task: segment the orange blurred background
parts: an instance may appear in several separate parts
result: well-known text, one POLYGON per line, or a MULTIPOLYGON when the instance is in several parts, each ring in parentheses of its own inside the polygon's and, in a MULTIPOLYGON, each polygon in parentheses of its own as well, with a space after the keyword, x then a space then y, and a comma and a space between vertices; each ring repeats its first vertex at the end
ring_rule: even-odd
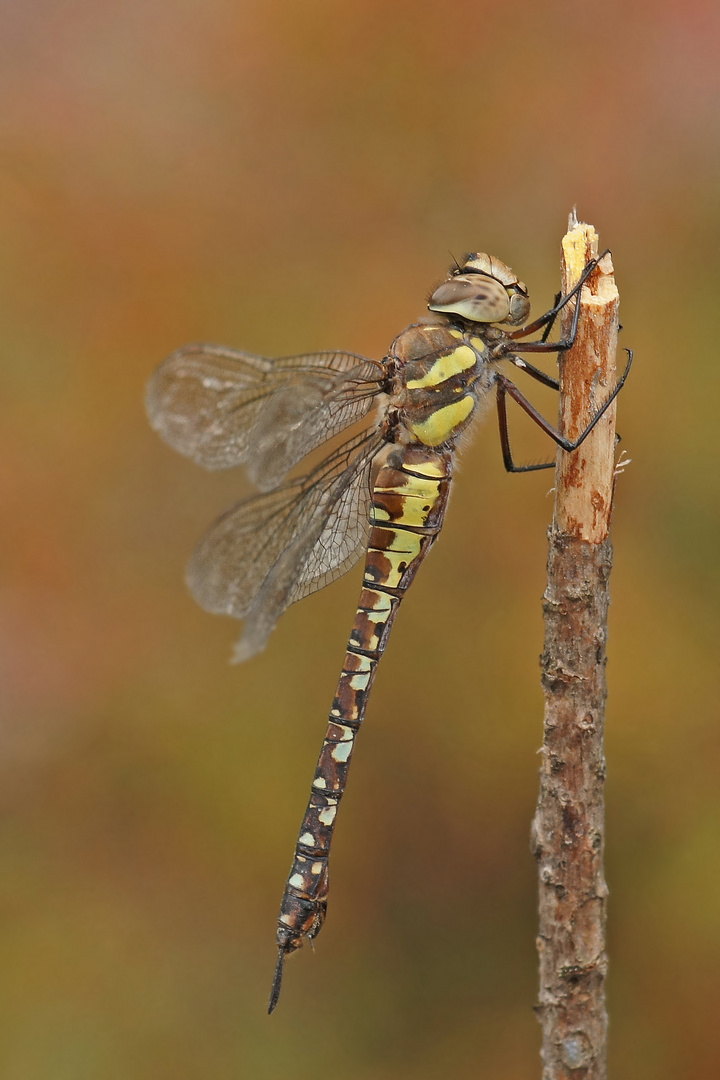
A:
MULTIPOLYGON (((338 830, 328 922, 316 946, 289 961, 281 1006, 267 1019, 276 913, 355 606, 361 571, 288 611, 264 654, 240 669, 227 663, 239 626, 199 611, 183 587, 183 566, 197 538, 218 513, 250 490, 243 473, 207 474, 162 445, 143 417, 145 379, 164 355, 185 342, 204 339, 271 355, 337 347, 380 358, 397 332, 424 310, 425 297, 454 255, 478 248, 498 254, 530 285, 536 315, 549 306, 559 281, 559 242, 573 203, 614 251, 626 345, 634 346, 637 364, 619 405, 619 424, 632 464, 617 487, 607 735, 611 1075, 632 1080, 702 1080, 720 1075, 720 862, 718 618, 718 378, 720 10, 708 0, 583 4, 341 0, 10 1, 0 13, 0 300, 3 330, 1 476, 2 607, 0 1074, 9 1080, 208 1080, 341 1077, 345 1080, 538 1077, 535 866, 527 843, 536 794, 542 711, 539 668, 549 476, 506 476, 490 418, 465 452, 444 535, 405 603, 378 678, 338 830)), ((532 458, 549 451, 516 415, 517 444, 532 458)))

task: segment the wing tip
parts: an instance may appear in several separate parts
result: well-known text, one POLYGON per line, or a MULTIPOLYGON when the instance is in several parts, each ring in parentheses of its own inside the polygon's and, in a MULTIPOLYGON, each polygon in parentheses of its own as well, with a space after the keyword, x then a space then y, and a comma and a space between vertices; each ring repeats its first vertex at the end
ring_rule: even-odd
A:
POLYGON ((267 637, 260 641, 253 639, 253 637, 245 634, 235 643, 230 661, 231 664, 236 665, 243 663, 261 652, 265 649, 267 637))

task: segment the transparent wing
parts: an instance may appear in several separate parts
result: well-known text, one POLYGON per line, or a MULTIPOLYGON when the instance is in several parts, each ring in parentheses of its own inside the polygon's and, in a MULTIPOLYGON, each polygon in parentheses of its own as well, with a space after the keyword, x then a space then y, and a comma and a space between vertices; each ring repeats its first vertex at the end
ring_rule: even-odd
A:
POLYGON ((313 593, 347 571, 360 557, 366 546, 371 495, 370 477, 373 461, 384 444, 381 436, 375 432, 358 435, 342 445, 308 475, 242 503, 223 515, 201 540, 188 566, 187 581, 195 598, 208 612, 229 614, 246 620, 243 636, 237 646, 235 660, 245 660, 263 648, 280 615, 292 602, 313 593))
POLYGON ((273 360, 213 345, 189 345, 172 354, 159 366, 149 381, 145 403, 152 426, 171 446, 209 469, 222 469, 246 462, 251 479, 264 491, 277 486, 292 467, 318 445, 364 417, 372 408, 383 373, 382 365, 352 353, 324 352, 273 360))

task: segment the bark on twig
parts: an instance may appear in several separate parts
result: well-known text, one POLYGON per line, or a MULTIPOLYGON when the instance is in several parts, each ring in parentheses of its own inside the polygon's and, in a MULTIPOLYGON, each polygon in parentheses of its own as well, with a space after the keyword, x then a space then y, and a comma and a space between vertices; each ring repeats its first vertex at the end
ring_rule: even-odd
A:
MULTIPOLYGON (((606 692, 605 653, 612 551, 609 536, 614 470, 615 410, 614 403, 579 449, 570 454, 558 452, 553 523, 551 527, 547 588, 544 598, 545 640, 541 663, 545 702, 545 720, 538 806, 533 824, 533 849, 539 866, 540 918, 538 945, 540 964, 540 992, 537 1013, 543 1029, 543 1080, 606 1080, 607 1017, 604 990, 607 965, 605 931, 607 889, 603 872, 605 763, 603 737, 606 692)), ((582 289, 580 325, 576 345, 561 363, 560 426, 567 438, 576 439, 615 386, 618 300, 610 257, 606 256, 582 289)), ((588 259, 597 254, 596 231, 571 219, 570 230, 563 241, 563 293, 571 291, 588 259)), ((568 329, 572 311, 565 310, 564 330, 568 329)))

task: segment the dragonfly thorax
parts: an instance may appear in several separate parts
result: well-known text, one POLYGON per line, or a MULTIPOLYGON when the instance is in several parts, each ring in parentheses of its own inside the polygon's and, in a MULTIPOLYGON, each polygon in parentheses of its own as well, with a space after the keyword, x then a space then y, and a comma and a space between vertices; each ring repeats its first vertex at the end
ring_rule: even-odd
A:
POLYGON ((395 371, 394 384, 388 402, 396 417, 402 441, 417 442, 430 447, 436 447, 454 440, 468 424, 473 414, 478 398, 488 390, 494 381, 494 371, 486 361, 487 345, 477 331, 471 336, 453 325, 442 316, 436 320, 408 326, 393 342, 389 358, 395 371))

